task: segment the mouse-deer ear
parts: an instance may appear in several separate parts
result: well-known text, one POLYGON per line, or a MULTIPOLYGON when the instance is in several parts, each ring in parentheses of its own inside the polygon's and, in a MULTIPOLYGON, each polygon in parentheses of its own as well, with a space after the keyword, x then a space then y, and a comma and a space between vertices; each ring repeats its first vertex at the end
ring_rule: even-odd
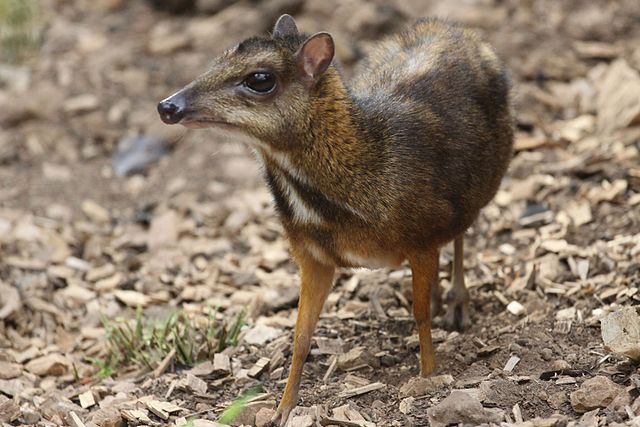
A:
POLYGON ((287 14, 283 14, 277 21, 274 27, 272 35, 275 38, 279 38, 290 35, 298 35, 298 29, 294 20, 293 17, 287 14))
POLYGON ((335 51, 334 42, 331 35, 325 32, 319 32, 309 37, 303 44, 296 54, 296 58, 302 81, 309 89, 315 85, 319 79, 329 66, 334 56, 335 51))

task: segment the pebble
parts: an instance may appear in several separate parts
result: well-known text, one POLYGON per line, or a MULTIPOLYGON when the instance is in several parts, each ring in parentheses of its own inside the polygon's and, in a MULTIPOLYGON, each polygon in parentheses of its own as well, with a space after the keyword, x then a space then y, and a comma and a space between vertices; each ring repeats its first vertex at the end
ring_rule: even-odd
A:
POLYGON ((107 223, 110 221, 111 217, 108 210, 92 200, 88 199, 82 202, 81 208, 84 214, 91 220, 97 223, 107 223))
POLYGON ((640 95, 640 74, 635 70, 623 59, 618 59, 610 65, 603 78, 598 93, 597 105, 598 113, 598 128, 605 133, 610 133, 617 129, 621 129, 631 125, 637 118, 640 114, 640 105, 636 102, 640 95))
POLYGON ((268 426, 269 422, 276 412, 273 408, 265 407, 261 407, 257 412, 255 416, 255 427, 264 427, 268 426))
POLYGON ((65 374, 70 366, 69 362, 62 354, 52 353, 32 360, 26 364, 25 369, 34 374, 40 376, 60 376, 65 374))
POLYGON ((448 386, 452 384, 454 380, 452 376, 448 374, 429 377, 413 377, 400 388, 400 397, 415 397, 422 396, 428 393, 448 386))
POLYGON ((22 365, 5 361, 0 361, 0 379, 11 379, 20 376, 22 369, 22 365))
POLYGON ((258 324, 252 328, 245 334, 243 339, 247 344, 254 345, 262 345, 278 337, 282 334, 282 330, 275 328, 262 324, 258 324))
POLYGON ((503 410, 495 408, 491 409, 484 408, 479 400, 462 391, 454 390, 450 395, 438 404, 426 410, 430 427, 444 427, 451 424, 466 424, 477 425, 485 423, 494 423, 499 424, 504 420, 505 414, 503 410))
POLYGON ((614 354, 626 356, 636 361, 640 360, 640 318, 635 307, 623 307, 616 311, 609 314, 601 320, 601 333, 605 348, 614 354))
POLYGON ((624 399, 625 394, 628 400, 628 395, 623 387, 615 383, 608 378, 603 376, 597 376, 584 382, 579 389, 571 393, 570 398, 572 408, 579 413, 583 413, 594 409, 607 407, 619 396, 624 399))
POLYGON ((126 138, 120 141, 116 151, 112 159, 112 167, 116 175, 122 177, 145 172, 149 166, 153 164, 168 153, 167 142, 155 137, 142 135, 140 136, 126 138))
POLYGON ((512 314, 518 316, 525 314, 526 310, 524 306, 520 303, 519 302, 514 300, 510 302, 507 306, 507 310, 512 314))
POLYGON ((379 359, 364 347, 358 347, 353 349, 352 349, 346 353, 338 356, 337 363, 338 368, 345 370, 356 367, 360 365, 367 365, 373 367, 379 367, 380 365, 379 359))
POLYGON ((268 400, 266 401, 259 401, 247 403, 236 416, 230 424, 231 426, 254 425, 256 424, 256 420, 257 414, 260 410, 265 409, 274 410, 277 403, 273 400, 268 400))
POLYGON ((556 360, 552 363, 552 369, 555 370, 566 370, 571 369, 571 365, 565 360, 560 359, 556 360))

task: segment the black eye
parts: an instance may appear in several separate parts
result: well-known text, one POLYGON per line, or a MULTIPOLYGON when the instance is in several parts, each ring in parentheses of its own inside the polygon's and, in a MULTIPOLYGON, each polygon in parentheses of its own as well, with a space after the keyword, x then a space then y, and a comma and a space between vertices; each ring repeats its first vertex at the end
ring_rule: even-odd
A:
POLYGON ((275 75, 269 72, 258 72, 251 74, 243 80, 243 85, 255 92, 264 94, 269 92, 273 90, 276 84, 276 79, 275 75))

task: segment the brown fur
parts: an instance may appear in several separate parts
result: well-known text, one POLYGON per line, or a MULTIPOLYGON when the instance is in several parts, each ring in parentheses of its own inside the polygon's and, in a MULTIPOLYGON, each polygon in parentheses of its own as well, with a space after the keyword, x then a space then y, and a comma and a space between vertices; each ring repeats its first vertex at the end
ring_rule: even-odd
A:
MULTIPOLYGON (((423 374, 433 371, 433 352, 430 339, 429 288, 437 268, 438 247, 462 235, 496 192, 511 155, 513 134, 508 95, 509 86, 504 69, 491 49, 468 30, 436 20, 422 20, 403 33, 383 41, 360 66, 353 81, 348 86, 333 65, 316 78, 300 78, 301 68, 298 52, 306 38, 288 18, 276 25, 275 36, 249 38, 217 59, 212 69, 184 89, 188 107, 187 123, 222 123, 242 130, 256 138, 254 149, 264 166, 265 176, 303 276, 302 294, 326 295, 331 284, 310 278, 310 271, 323 271, 323 277, 330 273, 323 268, 396 265, 408 258, 414 270, 414 293, 422 298, 415 305, 421 340, 423 374), (237 84, 251 71, 269 69, 279 77, 275 92, 269 95, 254 97, 238 93, 237 84)), ((301 368, 322 302, 308 305, 301 295, 300 324, 296 329, 296 347, 290 381, 279 411, 285 418, 295 401, 301 368)))

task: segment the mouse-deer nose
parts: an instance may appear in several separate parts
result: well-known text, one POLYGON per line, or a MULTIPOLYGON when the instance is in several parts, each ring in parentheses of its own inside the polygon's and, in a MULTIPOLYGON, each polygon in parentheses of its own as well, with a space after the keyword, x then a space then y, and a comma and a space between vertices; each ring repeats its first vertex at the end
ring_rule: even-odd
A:
POLYGON ((186 103, 184 95, 180 92, 179 92, 163 100, 158 104, 157 109, 163 122, 167 124, 174 124, 179 123, 184 116, 186 107, 186 103))

